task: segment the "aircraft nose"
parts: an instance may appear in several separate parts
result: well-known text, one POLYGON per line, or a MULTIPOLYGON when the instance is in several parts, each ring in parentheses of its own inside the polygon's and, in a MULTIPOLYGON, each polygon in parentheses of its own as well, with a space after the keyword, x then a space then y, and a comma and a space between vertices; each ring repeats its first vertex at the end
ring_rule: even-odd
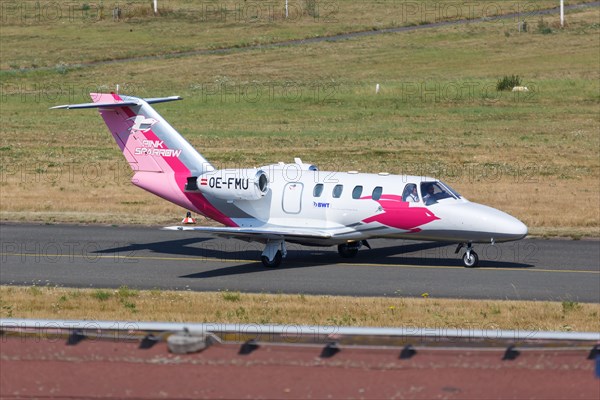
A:
POLYGON ((528 233, 528 227, 522 222, 516 218, 506 215, 512 219, 511 221, 507 221, 507 227, 506 232, 507 230, 506 236, 508 236, 510 240, 518 240, 524 238, 528 233))
POLYGON ((489 238, 499 242, 517 240, 524 238, 528 232, 528 227, 516 218, 504 212, 490 207, 475 203, 470 203, 464 206, 469 216, 468 221, 470 221, 469 228, 473 231, 488 235, 489 238))
POLYGON ((518 219, 508 214, 498 210, 493 209, 490 213, 489 218, 490 225, 493 226, 493 230, 497 236, 496 239, 499 241, 505 241, 518 240, 523 238, 528 234, 528 229, 526 225, 518 219))

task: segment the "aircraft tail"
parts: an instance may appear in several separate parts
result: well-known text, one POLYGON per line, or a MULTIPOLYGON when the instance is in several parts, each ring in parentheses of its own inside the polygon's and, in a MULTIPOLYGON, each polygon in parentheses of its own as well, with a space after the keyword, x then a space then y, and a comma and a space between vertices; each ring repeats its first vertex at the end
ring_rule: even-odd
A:
POLYGON ((170 172, 187 174, 189 172, 197 176, 214 169, 176 130, 153 109, 149 104, 180 100, 177 96, 170 97, 145 99, 129 96, 120 96, 113 93, 109 94, 91 93, 93 103, 69 105, 53 107, 54 109, 63 108, 71 109, 92 108, 98 108, 100 113, 113 137, 134 171, 153 172, 170 172))
POLYGON ((180 100, 178 96, 143 99, 131 96, 121 96, 113 93, 109 94, 91 93, 93 103, 78 104, 52 107, 54 109, 74 109, 97 108, 127 161, 135 172, 131 183, 187 209, 196 211, 229 226, 234 225, 231 220, 214 208, 201 194, 186 192, 186 184, 189 177, 197 177, 207 172, 213 171, 214 167, 200 154, 161 116, 149 104, 180 100))

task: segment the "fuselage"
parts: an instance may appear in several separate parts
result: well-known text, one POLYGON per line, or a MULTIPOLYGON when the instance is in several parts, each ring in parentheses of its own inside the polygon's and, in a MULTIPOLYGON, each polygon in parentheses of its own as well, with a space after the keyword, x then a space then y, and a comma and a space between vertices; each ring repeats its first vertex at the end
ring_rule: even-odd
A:
POLYGON ((350 172, 321 171, 313 169, 302 169, 302 164, 276 164, 259 168, 269 177, 269 190, 261 199, 227 201, 205 196, 208 201, 240 227, 295 227, 335 232, 335 238, 315 242, 311 240, 295 240, 307 244, 337 244, 347 241, 381 237, 458 242, 499 242, 522 239, 527 233, 527 228, 521 221, 499 210, 469 201, 447 185, 432 177, 350 172), (434 192, 430 197, 425 192, 432 187, 434 192))

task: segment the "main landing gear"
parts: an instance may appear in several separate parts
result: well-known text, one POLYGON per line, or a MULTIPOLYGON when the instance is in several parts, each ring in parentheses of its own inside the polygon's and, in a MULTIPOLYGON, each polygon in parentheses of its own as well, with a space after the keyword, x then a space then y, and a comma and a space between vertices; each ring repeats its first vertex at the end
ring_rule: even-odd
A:
MULTIPOLYGON (((477 267, 479 260, 478 254, 472 249, 472 244, 470 241, 467 245, 467 248, 463 257, 463 263, 465 267, 470 268, 477 267)), ((455 254, 458 254, 462 247, 466 245, 463 243, 459 243, 455 251, 455 254)))
POLYGON ((363 245, 371 250, 371 247, 366 240, 360 240, 362 241, 357 241, 345 243, 338 245, 338 251, 339 255, 343 258, 352 258, 356 256, 359 250, 363 245))
MULTIPOLYGON (((287 252, 284 240, 269 240, 266 244, 265 248, 261 255, 261 260, 264 266, 268 268, 276 268, 280 266, 282 259, 286 257, 287 252)), ((352 258, 356 256, 359 249, 364 246, 370 249, 372 248, 366 240, 349 242, 338 245, 338 252, 341 257, 346 258, 352 258)))
POLYGON ((261 256, 261 260, 264 266, 268 268, 275 268, 279 267, 281 263, 283 258, 287 257, 287 252, 284 240, 268 240, 265 248, 261 256))

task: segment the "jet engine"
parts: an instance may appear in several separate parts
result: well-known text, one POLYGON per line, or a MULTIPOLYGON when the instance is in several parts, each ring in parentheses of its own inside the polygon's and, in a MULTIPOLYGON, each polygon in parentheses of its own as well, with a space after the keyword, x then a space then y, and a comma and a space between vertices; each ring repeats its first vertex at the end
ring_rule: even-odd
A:
POLYGON ((197 189, 204 194, 210 195, 220 199, 231 201, 238 200, 258 200, 267 194, 269 187, 267 174, 263 171, 259 169, 227 169, 208 172, 202 175, 197 178, 197 189))

